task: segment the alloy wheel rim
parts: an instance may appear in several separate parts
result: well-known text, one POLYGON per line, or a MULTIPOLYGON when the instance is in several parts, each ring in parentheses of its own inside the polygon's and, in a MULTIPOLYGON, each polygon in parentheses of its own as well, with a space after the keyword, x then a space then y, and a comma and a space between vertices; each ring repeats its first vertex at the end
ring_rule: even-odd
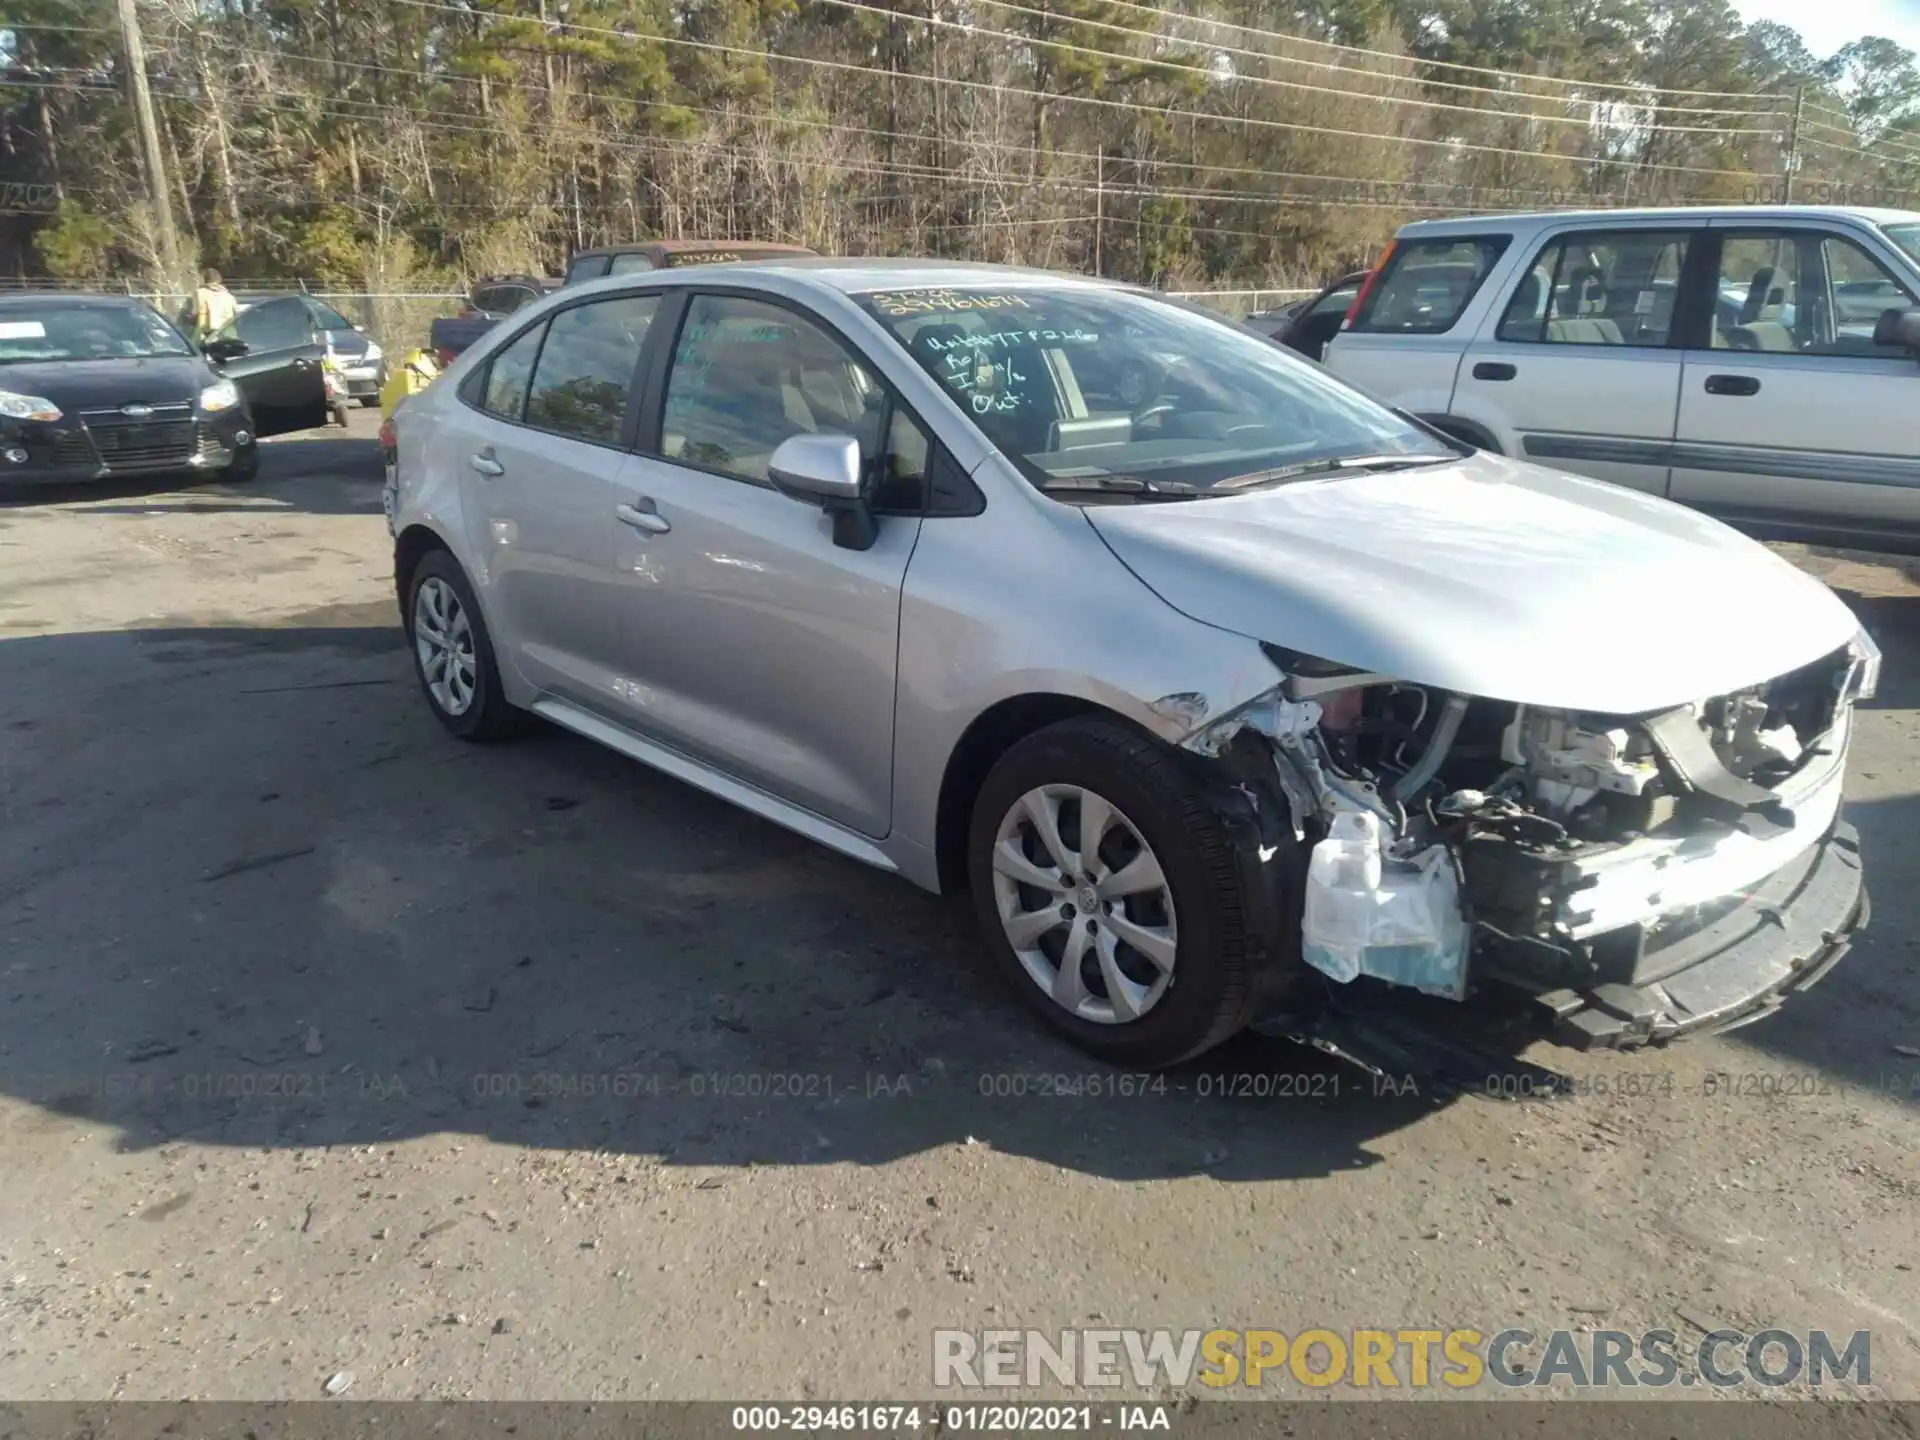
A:
POLYGON ((471 707, 476 691, 477 663, 471 622, 455 590, 440 577, 429 577, 418 589, 414 609, 414 639, 417 662, 433 702, 449 716, 461 716, 471 707))
POLYGON ((1086 787, 1064 784, 1040 786, 1019 797, 1003 818, 993 842, 992 867, 996 908, 1008 941, 1026 974, 1055 1004, 1080 1019, 1108 1026, 1136 1022, 1162 1000, 1173 978, 1177 949, 1177 922, 1170 885, 1157 857, 1136 825, 1111 802, 1086 787))

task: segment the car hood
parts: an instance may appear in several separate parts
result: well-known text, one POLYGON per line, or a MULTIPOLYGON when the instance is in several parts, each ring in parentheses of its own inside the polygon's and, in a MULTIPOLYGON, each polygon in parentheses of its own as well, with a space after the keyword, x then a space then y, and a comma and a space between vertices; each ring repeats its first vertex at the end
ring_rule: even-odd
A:
POLYGON ((329 347, 340 359, 352 361, 364 356, 368 348, 368 337, 361 332, 350 330, 331 330, 325 333, 329 347))
POLYGON ((80 410, 113 408, 127 404, 175 404, 196 399, 200 390, 218 378, 199 356, 163 356, 137 359, 101 359, 0 364, 0 389, 47 398, 68 414, 80 410))
POLYGON ((1709 518, 1656 497, 1518 462, 1478 455, 1450 466, 1316 478, 1254 493, 1188 502, 1085 508, 1086 518, 1124 564, 1167 603, 1199 621, 1321 658, 1448 691, 1528 704, 1622 714, 1652 711, 1753 685, 1832 652, 1858 632, 1857 620, 1831 591, 1764 547, 1709 518))

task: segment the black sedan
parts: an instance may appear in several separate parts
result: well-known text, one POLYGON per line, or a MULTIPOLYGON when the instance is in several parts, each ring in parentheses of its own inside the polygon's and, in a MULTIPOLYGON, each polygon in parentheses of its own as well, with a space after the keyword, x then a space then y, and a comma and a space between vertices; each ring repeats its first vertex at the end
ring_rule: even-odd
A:
POLYGON ((249 357, 265 357, 286 352, 310 352, 315 345, 333 357, 350 397, 365 406, 375 406, 388 374, 382 349, 362 328, 313 295, 290 295, 237 297, 240 307, 232 332, 248 346, 249 357))
POLYGON ((248 481, 258 468, 258 437, 325 424, 329 415, 319 346, 310 353, 250 357, 243 342, 225 338, 198 349, 147 303, 124 297, 60 295, 0 296, 0 481, 73 481, 177 471, 248 481))

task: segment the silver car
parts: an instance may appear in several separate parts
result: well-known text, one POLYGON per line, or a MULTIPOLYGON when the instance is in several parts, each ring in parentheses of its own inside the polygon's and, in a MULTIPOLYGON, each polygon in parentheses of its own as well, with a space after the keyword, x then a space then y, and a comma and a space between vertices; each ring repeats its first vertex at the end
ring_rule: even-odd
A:
POLYGON ((569 288, 514 316, 398 412, 393 509, 397 594, 427 704, 456 736, 494 740, 539 715, 929 891, 969 890, 992 960, 1041 1017, 1096 1056, 1151 1067, 1194 1056, 1245 1026, 1422 991, 1439 1011, 1517 997, 1564 1043, 1627 1047, 1751 1020, 1828 970, 1867 915, 1855 834, 1838 816, 1852 707, 1875 687, 1879 653, 1832 592, 1722 524, 1658 498, 1470 450, 1247 330, 1147 292, 1081 278, 977 265, 797 259, 617 278, 569 288))

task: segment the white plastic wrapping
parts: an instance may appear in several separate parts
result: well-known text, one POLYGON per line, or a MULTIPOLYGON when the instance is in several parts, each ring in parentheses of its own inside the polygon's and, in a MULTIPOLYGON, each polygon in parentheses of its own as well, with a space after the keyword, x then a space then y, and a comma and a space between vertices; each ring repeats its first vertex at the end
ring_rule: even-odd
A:
POLYGON ((1390 862, 1382 852, 1380 817, 1368 812, 1344 811, 1334 816, 1328 835, 1316 845, 1310 859, 1303 920, 1303 950, 1306 961, 1342 984, 1364 975, 1456 1000, 1464 997, 1468 935, 1460 906, 1456 870, 1444 847, 1436 845, 1407 862, 1390 862))

